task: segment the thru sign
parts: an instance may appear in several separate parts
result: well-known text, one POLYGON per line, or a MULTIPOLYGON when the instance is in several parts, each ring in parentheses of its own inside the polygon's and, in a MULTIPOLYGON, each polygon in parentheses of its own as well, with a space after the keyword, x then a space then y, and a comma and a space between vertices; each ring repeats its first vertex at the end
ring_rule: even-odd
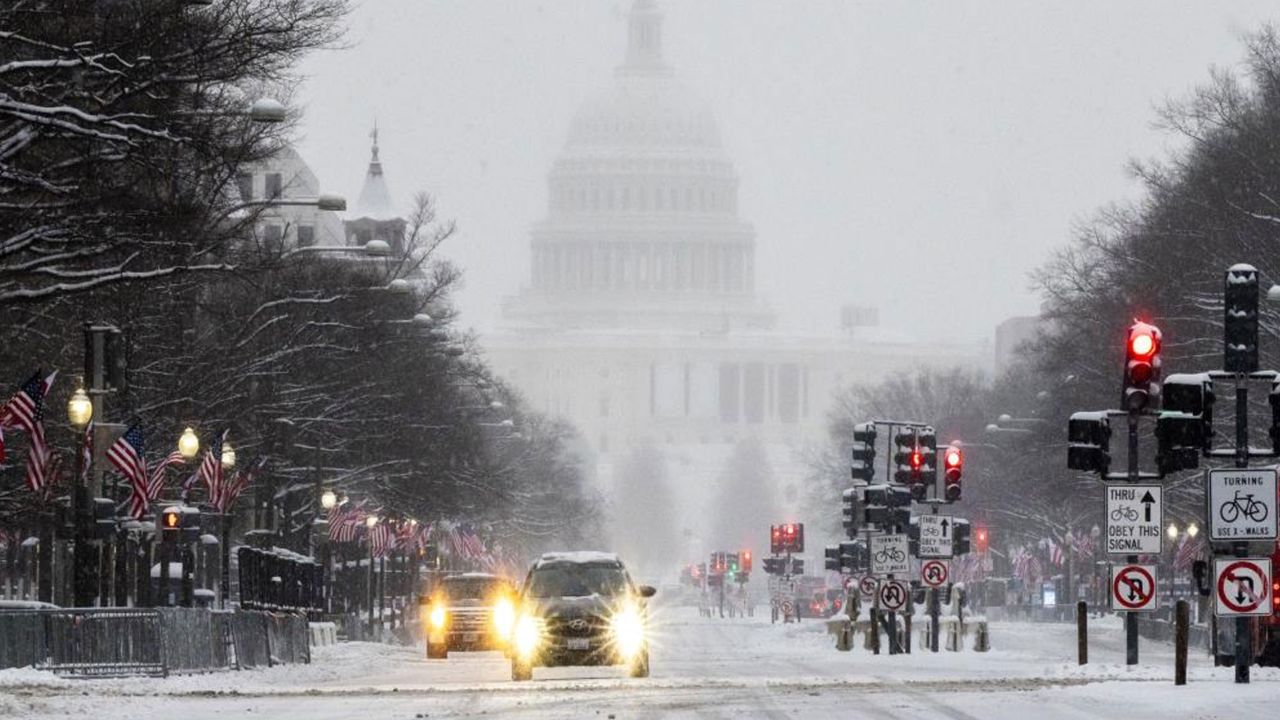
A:
POLYGON ((951 558, 953 554, 953 532, 954 520, 951 516, 923 515, 917 518, 919 530, 919 558, 951 558))
POLYGON ((1158 485, 1110 484, 1106 486, 1106 553, 1127 555, 1134 554, 1159 554, 1162 548, 1162 487, 1158 485))
POLYGON ((1277 482, 1275 469, 1217 469, 1208 471, 1206 494, 1208 505, 1207 511, 1211 541, 1244 541, 1277 539, 1276 507, 1277 503, 1277 482))

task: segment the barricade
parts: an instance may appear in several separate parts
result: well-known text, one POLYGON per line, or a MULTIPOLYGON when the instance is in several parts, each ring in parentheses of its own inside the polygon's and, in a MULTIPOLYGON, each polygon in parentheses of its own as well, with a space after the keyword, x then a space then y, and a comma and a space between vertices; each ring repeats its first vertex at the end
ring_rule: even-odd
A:
POLYGON ((309 627, 311 646, 316 647, 331 646, 337 644, 337 628, 335 623, 331 622, 311 622, 309 627))

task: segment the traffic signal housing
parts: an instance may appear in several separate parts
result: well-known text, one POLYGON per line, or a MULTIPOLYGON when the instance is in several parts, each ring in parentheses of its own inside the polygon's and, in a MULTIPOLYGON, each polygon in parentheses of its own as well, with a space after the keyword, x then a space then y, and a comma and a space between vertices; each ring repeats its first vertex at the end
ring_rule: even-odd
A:
POLYGON ((924 458, 918 443, 916 428, 904 428, 895 433, 894 438, 895 449, 894 460, 896 468, 893 480, 899 484, 909 486, 915 484, 920 477, 924 458))
POLYGON ((177 542, 180 538, 182 527, 182 520, 183 514, 179 508, 171 506, 163 510, 160 516, 162 539, 165 542, 177 542))
MULTIPOLYGON (((1212 381, 1207 373, 1173 374, 1165 379, 1161 389, 1162 410, 1195 416, 1202 427, 1200 449, 1206 453, 1212 449, 1213 429, 1213 409, 1216 399, 1212 381)), ((1275 399, 1272 403, 1274 420, 1275 414, 1275 399)))
POLYGON ((853 538, 865 522, 865 504, 863 500, 863 488, 849 488, 842 492, 842 524, 847 537, 853 538))
POLYGON ((843 568, 841 560, 840 545, 829 545, 824 548, 824 569, 828 571, 840 572, 843 568))
POLYGON ((1076 412, 1070 416, 1068 426, 1068 469, 1096 472, 1104 475, 1108 472, 1110 463, 1109 444, 1111 433, 1109 418, 1105 412, 1076 412))
POLYGON ((873 479, 875 474, 876 444, 877 434, 875 424, 870 422, 855 425, 853 436, 854 441, 851 453, 852 458, 851 471, 852 480, 870 483, 873 479))
POLYGON ((959 500, 961 496, 961 481, 964 459, 962 450, 958 443, 953 442, 945 450, 943 456, 944 470, 945 496, 946 502, 954 502, 959 500))
POLYGON ((1122 405, 1128 412, 1137 413, 1155 406, 1159 400, 1161 368, 1161 332, 1156 326, 1142 322, 1135 322, 1129 329, 1126 344, 1126 360, 1122 398, 1122 405))
POLYGON ((937 458, 937 444, 936 433, 932 427, 924 427, 917 434, 917 445, 919 453, 919 466, 912 483, 913 499, 922 500, 927 496, 927 489, 930 484, 936 484, 938 463, 937 458))
POLYGON ((953 555, 962 555, 970 553, 972 545, 971 540, 971 525, 968 520, 961 518, 955 518, 953 522, 953 555))
POLYGON ((979 525, 973 529, 972 533, 973 539, 973 545, 978 553, 986 553, 989 548, 989 529, 983 525, 979 525))
POLYGON ((1232 373, 1251 373, 1258 370, 1259 287, 1257 269, 1250 265, 1238 264, 1228 269, 1225 275, 1224 304, 1224 371, 1232 373))
POLYGON ((738 554, 740 572, 745 573, 751 572, 753 568, 752 554, 750 550, 741 550, 738 554))
POLYGON ((1200 453, 1204 444, 1204 426, 1200 418, 1194 415, 1178 412, 1162 411, 1156 420, 1157 454, 1157 468, 1162 476, 1171 473, 1198 467, 1200 453))

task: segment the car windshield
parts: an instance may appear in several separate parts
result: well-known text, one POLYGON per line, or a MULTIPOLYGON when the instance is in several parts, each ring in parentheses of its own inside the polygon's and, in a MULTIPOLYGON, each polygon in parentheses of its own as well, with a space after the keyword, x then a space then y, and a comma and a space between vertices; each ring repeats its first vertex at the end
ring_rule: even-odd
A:
POLYGON ((608 596, 623 594, 627 591, 628 585, 627 577, 623 569, 617 565, 609 564, 559 563, 535 568, 528 582, 527 595, 534 598, 575 597, 583 597, 595 595, 608 596))
POLYGON ((502 589, 502 581, 495 578, 451 578, 445 581, 445 593, 452 599, 485 599, 502 589))

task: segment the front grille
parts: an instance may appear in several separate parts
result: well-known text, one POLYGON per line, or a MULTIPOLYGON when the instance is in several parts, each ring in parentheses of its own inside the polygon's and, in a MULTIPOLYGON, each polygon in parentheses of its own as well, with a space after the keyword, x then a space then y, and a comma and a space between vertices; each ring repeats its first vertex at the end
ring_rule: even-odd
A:
POLYGON ((546 619, 546 632, 549 636, 562 638, 573 637, 594 637, 606 634, 608 630, 608 622, 600 616, 583 614, 585 615, 563 615, 551 616, 546 619))
POLYGON ((456 610, 452 615, 451 629, 456 632, 483 632, 489 624, 489 611, 485 608, 475 610, 456 610))

